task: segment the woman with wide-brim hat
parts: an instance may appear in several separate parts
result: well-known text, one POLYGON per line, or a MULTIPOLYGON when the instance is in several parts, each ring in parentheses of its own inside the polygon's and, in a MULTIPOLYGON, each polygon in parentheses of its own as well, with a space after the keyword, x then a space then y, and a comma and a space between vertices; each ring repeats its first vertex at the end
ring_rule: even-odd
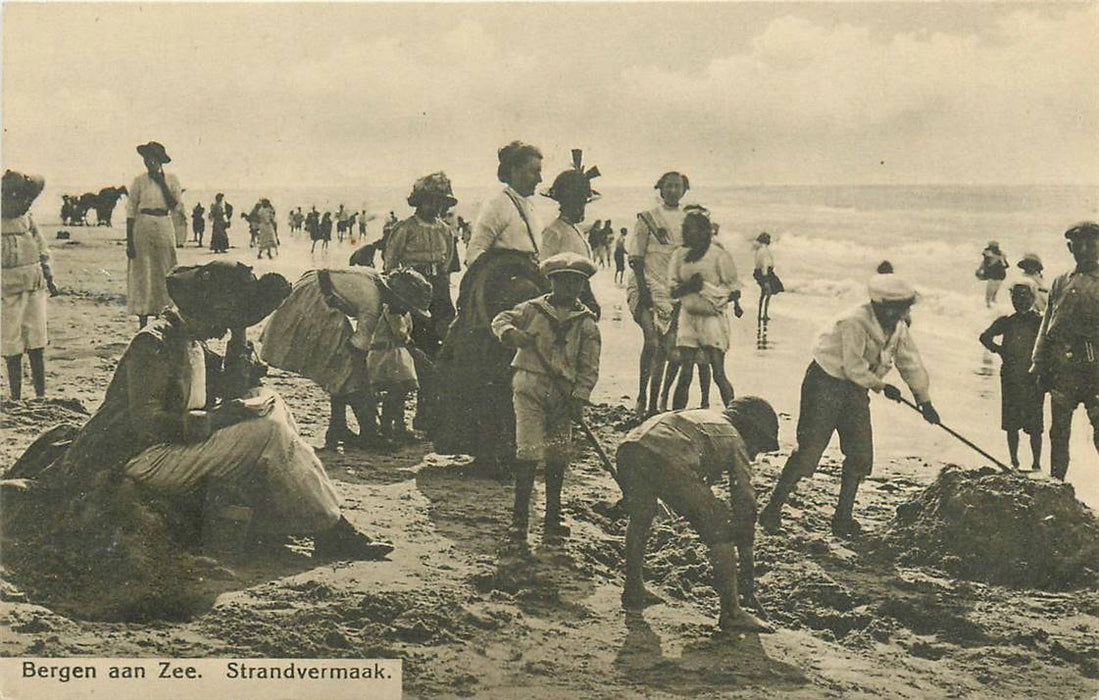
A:
POLYGON ((2 178, 2 230, 3 270, 0 279, 2 290, 2 353, 6 363, 11 399, 21 399, 22 371, 22 355, 28 354, 36 396, 42 397, 45 391, 44 347, 48 344, 47 323, 47 294, 58 294, 49 264, 51 252, 29 213, 30 206, 45 187, 43 177, 7 170, 2 178))
POLYGON ((127 306, 130 313, 139 316, 140 328, 146 325, 149 316, 155 315, 171 303, 165 280, 168 273, 176 264, 175 239, 173 212, 181 208, 182 191, 177 176, 164 172, 163 166, 172 162, 163 145, 153 140, 136 148, 144 160, 146 172, 136 177, 130 187, 127 203, 127 237, 126 252, 128 260, 127 289, 127 306))
POLYGON ((420 273, 431 285, 430 319, 419 317, 413 319, 412 344, 423 353, 416 353, 416 368, 419 384, 414 426, 423 429, 430 425, 434 414, 435 377, 430 362, 424 362, 425 358, 433 361, 437 356, 447 331, 456 314, 450 287, 450 278, 457 254, 453 229, 443 217, 444 212, 456 205, 458 201, 453 193, 451 181, 444 172, 440 171, 417 178, 406 201, 415 210, 413 214, 393 227, 383 249, 384 268, 387 273, 405 267, 420 273))

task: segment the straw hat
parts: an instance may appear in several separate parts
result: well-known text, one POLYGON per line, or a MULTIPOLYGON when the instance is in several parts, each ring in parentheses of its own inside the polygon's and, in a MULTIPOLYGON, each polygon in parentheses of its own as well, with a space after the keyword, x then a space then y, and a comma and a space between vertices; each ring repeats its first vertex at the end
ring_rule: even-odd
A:
POLYGON ((45 182, 43 177, 39 175, 30 175, 11 170, 5 170, 0 183, 0 189, 2 196, 3 216, 12 217, 24 214, 43 189, 45 182))
POLYGON ((382 280, 385 288, 413 313, 423 318, 430 318, 429 308, 433 295, 432 286, 421 274, 409 268, 400 268, 383 276, 382 280))
POLYGON ((433 196, 443 199, 448 207, 453 207, 459 202, 453 195, 451 182, 442 170, 422 177, 416 180, 411 193, 407 199, 408 204, 413 207, 417 207, 425 197, 433 196))

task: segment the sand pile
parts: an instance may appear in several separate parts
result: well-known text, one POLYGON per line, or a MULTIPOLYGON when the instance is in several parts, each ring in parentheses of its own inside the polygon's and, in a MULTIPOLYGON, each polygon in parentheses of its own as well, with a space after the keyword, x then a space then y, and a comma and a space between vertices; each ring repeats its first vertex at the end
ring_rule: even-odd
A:
POLYGON ((187 555, 186 548, 201 537, 192 514, 140 494, 132 484, 103 479, 78 487, 58 482, 49 467, 63 457, 77 433, 83 407, 76 403, 57 399, 4 408, 6 424, 60 421, 55 427, 41 434, 3 475, 2 525, 5 577, 33 601, 75 618, 112 620, 183 619, 208 601, 190 587, 194 582, 226 575, 212 559, 187 555))
POLYGON ((133 621, 156 619, 185 619, 210 602, 190 585, 196 581, 227 575, 213 560, 188 554, 179 540, 180 523, 170 514, 138 495, 133 488, 112 486, 93 490, 79 508, 57 501, 54 493, 5 494, 5 508, 11 508, 4 521, 4 562, 7 576, 32 600, 73 618, 133 621))
POLYGON ((1001 473, 990 470, 966 471, 950 465, 942 470, 934 483, 912 500, 898 506, 896 516, 879 543, 878 551, 889 554, 901 564, 933 566, 961 578, 1011 586, 1049 590, 1066 590, 1094 586, 1099 578, 1099 522, 1088 507, 1076 500, 1071 485, 1001 473))

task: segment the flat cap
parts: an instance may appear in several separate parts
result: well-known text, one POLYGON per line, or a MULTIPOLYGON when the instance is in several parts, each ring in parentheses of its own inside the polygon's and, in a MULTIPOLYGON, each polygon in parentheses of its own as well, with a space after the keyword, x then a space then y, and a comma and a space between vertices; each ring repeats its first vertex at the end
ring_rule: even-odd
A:
POLYGON ((579 254, 572 252, 564 252, 550 257, 543 261, 540 266, 542 273, 548 277, 558 274, 567 273, 583 275, 586 279, 595 274, 597 268, 591 260, 579 254))

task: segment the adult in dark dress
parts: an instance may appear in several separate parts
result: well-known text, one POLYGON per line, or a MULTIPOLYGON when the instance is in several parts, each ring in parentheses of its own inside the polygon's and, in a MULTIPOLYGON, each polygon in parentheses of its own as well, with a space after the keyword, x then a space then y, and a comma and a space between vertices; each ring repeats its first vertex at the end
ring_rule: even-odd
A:
POLYGON ((446 335, 436 362, 438 409, 428 430, 436 451, 445 454, 470 454, 476 458, 475 465, 480 474, 497 477, 506 473, 515 456, 515 431, 510 364, 515 351, 501 344, 492 333, 490 323, 498 313, 549 291, 549 284, 529 255, 523 251, 490 249, 477 258, 466 272, 457 305, 457 316, 446 335))

